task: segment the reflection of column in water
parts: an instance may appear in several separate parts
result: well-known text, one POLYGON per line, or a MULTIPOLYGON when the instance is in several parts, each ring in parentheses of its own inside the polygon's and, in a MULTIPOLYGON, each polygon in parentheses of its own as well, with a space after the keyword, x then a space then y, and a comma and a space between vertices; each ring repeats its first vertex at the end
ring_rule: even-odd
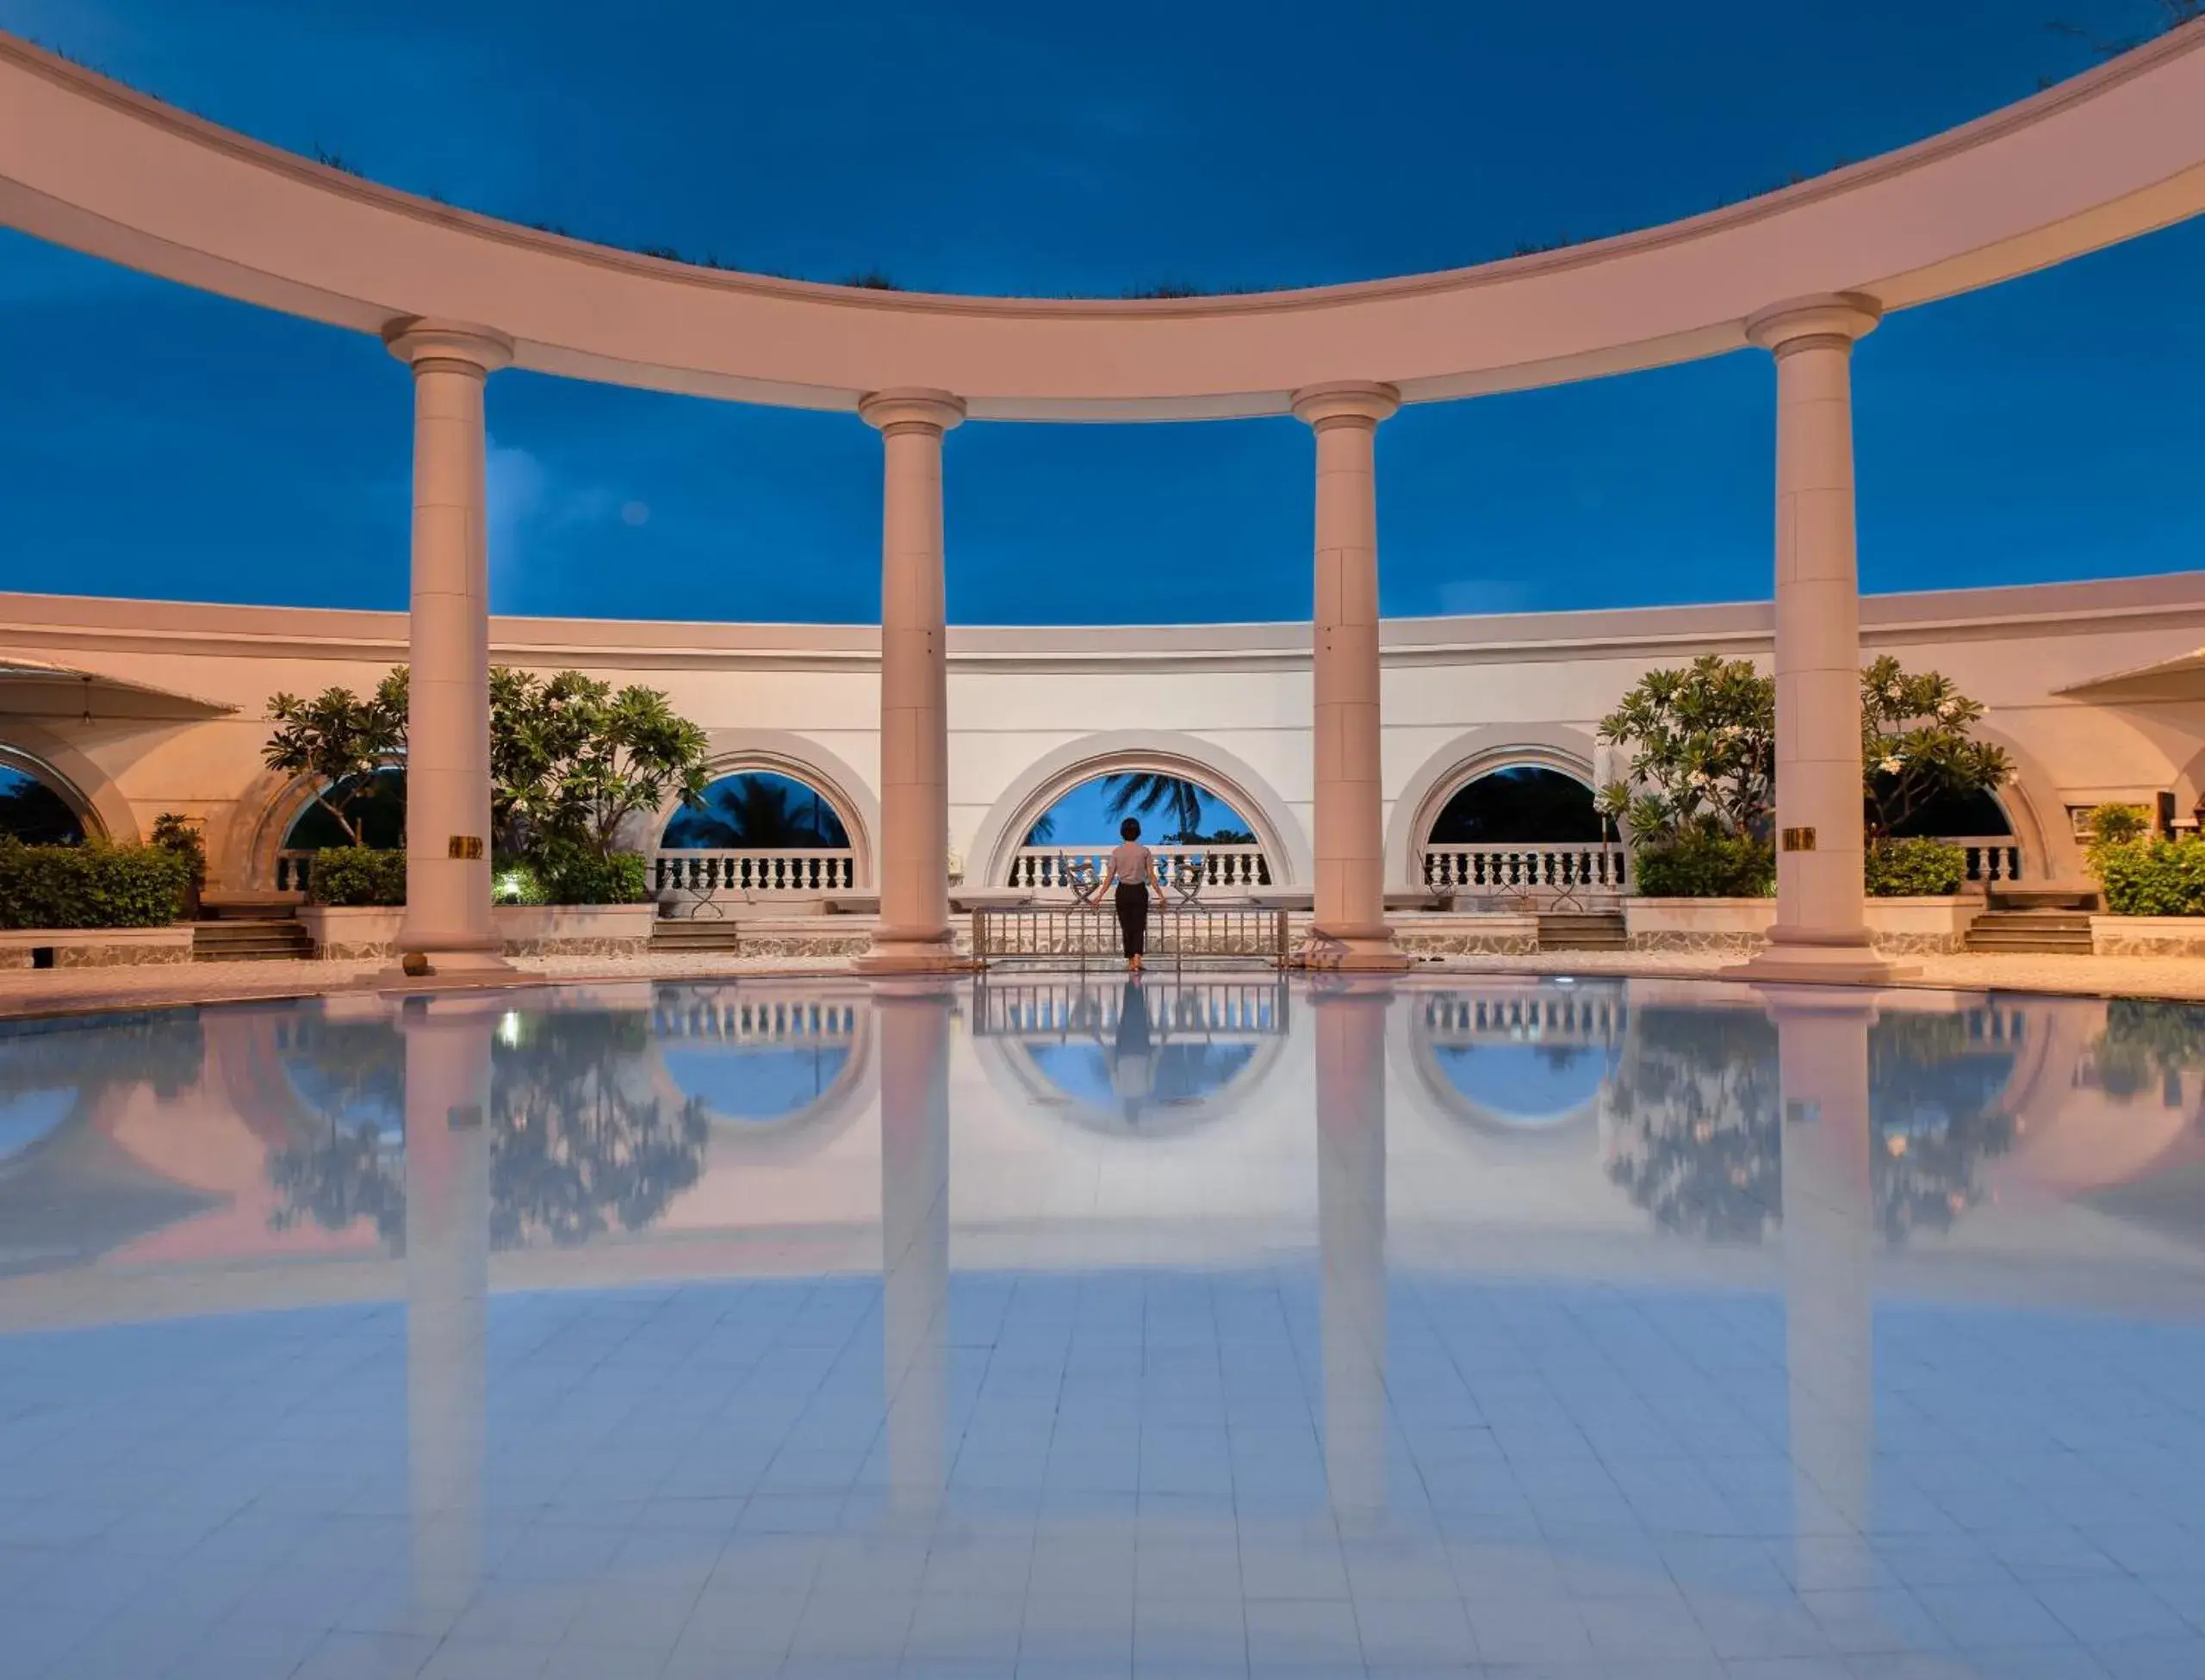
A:
POLYGON ((1858 993, 1767 989, 1765 993, 1778 1028, 1783 1114, 1781 1149, 1790 1437, 1801 1587, 1865 1585, 1874 1429, 1871 1260, 1873 1253, 1867 1034, 1876 1014, 1873 1001, 1858 993))
POLYGON ((408 1001, 402 1023, 405 1060, 405 1144, 407 1413, 413 1581, 417 1597, 450 1603, 454 1595, 473 1592, 481 1567, 482 1484, 486 1423, 485 1345, 489 1212, 487 1119, 494 1014, 479 1001, 408 1001))
POLYGON ((873 990, 879 1025, 882 1178, 884 1373, 891 1503, 900 1510, 924 1511, 938 1503, 946 1478, 947 1297, 949 1279, 947 1065, 951 993, 937 983, 879 983, 873 990))
POLYGON ((1338 1510, 1376 1511, 1385 1505, 1385 1365, 1388 1329, 1385 1183, 1384 1039, 1390 993, 1382 983, 1351 983, 1321 991, 1312 997, 1316 1057, 1322 1352, 1326 1462, 1328 1489, 1338 1510))

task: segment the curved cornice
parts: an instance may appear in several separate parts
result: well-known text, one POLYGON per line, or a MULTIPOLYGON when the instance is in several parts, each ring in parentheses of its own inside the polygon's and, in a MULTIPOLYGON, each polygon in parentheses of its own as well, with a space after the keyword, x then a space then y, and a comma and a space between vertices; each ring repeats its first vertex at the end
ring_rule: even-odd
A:
POLYGON ((484 322, 512 338, 518 366, 602 381, 786 406, 854 410, 864 393, 907 386, 957 393, 974 418, 1117 421, 1284 414, 1295 389, 1344 380, 1387 381, 1412 402, 1531 387, 1670 363, 1741 348, 1748 317, 1791 298, 1857 292, 1889 312, 1988 285, 2172 224, 2205 210, 2205 19, 2035 96, 1913 146, 1738 205, 1583 246, 1446 272, 1282 293, 1134 302, 998 299, 866 291, 693 267, 540 232, 382 187, 248 139, 0 34, 0 223, 195 287, 365 332, 410 316, 484 322))
MULTIPOLYGON (((392 665, 407 657, 405 613, 0 592, 0 653, 19 663, 29 653, 81 663, 88 654, 355 660, 392 665)), ((1382 658, 1388 667, 1650 657, 1717 649, 1742 657, 1772 645, 1773 609, 1761 602, 1386 619, 1381 623, 1382 658)), ((869 626, 498 617, 491 618, 492 661, 540 668, 565 666, 637 673, 721 670, 843 672, 868 676, 879 668, 879 629, 869 626)), ((2142 626, 2205 631, 2205 571, 2127 578, 1862 596, 1863 646, 2097 634, 2142 626)), ((951 626, 947 649, 952 668, 999 673, 1247 671, 1307 668, 1311 646, 1306 623, 1253 623, 1195 625, 951 626)))

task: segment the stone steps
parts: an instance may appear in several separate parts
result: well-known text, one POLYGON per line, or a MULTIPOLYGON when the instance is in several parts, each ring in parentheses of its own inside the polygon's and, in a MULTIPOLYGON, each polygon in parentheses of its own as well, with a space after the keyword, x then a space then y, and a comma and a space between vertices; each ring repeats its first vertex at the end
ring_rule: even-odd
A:
POLYGON ((2090 954, 2093 949, 2090 915, 2084 912, 2046 909, 2022 910, 1988 910, 1975 919, 1967 933, 1966 949, 1976 952, 2090 954))
POLYGON ((1621 911, 1600 912, 1542 913, 1537 915, 1538 948, 1543 951, 1623 950, 1628 947, 1624 915, 1621 911))
POLYGON ((733 952, 741 950, 740 923, 732 918, 680 919, 662 918, 652 924, 650 950, 657 954, 714 952, 733 952))
POLYGON ((304 927, 288 913, 281 915, 257 914, 194 922, 192 936, 192 960, 196 962, 268 961, 298 960, 311 958, 314 950, 304 927))

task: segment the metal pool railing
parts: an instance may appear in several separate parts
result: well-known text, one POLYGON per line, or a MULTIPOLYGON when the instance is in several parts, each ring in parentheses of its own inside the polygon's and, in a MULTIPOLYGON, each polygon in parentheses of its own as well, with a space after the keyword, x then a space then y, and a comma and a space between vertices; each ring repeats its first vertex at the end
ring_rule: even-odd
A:
MULTIPOLYGON (((972 911, 972 954, 981 964, 1007 961, 1106 962, 1121 958, 1120 932, 1114 913, 1096 907, 984 908, 972 911)), ((1152 912, 1148 923, 1147 960, 1176 964, 1208 958, 1255 958, 1283 968, 1289 955, 1289 914, 1282 908, 1188 907, 1152 912)))

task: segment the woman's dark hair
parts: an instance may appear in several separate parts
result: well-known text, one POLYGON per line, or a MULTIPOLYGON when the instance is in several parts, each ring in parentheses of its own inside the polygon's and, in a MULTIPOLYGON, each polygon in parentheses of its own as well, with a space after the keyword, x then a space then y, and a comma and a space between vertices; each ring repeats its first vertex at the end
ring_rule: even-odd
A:
POLYGON ((1141 826, 1137 819, 1128 815, 1121 823, 1120 830, 1122 840, 1128 842, 1137 840, 1141 834, 1141 826))

